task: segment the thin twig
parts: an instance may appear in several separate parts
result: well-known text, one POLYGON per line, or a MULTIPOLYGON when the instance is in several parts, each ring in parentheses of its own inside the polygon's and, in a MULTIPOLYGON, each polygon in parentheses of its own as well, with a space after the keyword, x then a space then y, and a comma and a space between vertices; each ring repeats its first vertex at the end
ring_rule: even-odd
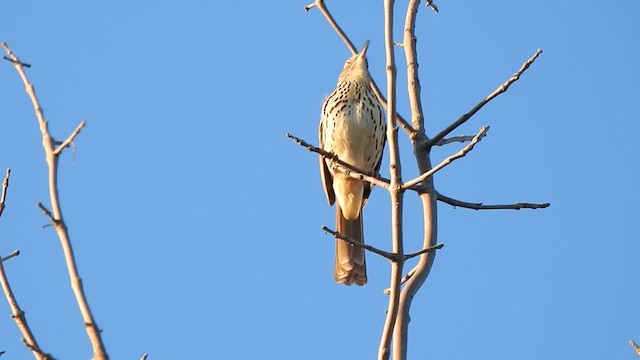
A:
MULTIPOLYGON (((412 277, 416 270, 414 267, 413 269, 408 272, 401 280, 401 285, 402 285, 412 277)), ((390 290, 391 289, 387 288, 383 290, 383 294, 385 295, 389 295, 390 294, 390 290)))
MULTIPOLYGON (((39 124, 46 161, 48 168, 48 180, 51 209, 50 213, 41 203, 39 206, 52 222, 58 236, 63 251, 72 290, 75 296, 84 324, 87 334, 92 346, 94 360, 103 360, 108 358, 101 336, 101 332, 96 323, 88 303, 77 267, 69 234, 62 215, 62 210, 58 194, 57 182, 58 160, 61 151, 64 147, 65 142, 56 150, 55 142, 48 129, 48 125, 33 86, 29 81, 19 59, 10 49, 6 43, 0 43, 12 61, 15 68, 21 78, 33 106, 39 124)), ((71 142, 84 125, 82 123, 67 140, 71 142)))
POLYGON ((520 77, 533 63, 542 52, 539 48, 534 55, 525 62, 517 72, 483 100, 481 101, 472 109, 431 139, 426 146, 432 146, 445 137, 458 127, 467 121, 486 104, 493 99, 507 90, 513 83, 517 81, 520 77))
MULTIPOLYGON (((4 262, 20 254, 19 250, 15 250, 10 254, 4 257, 0 257, 0 286, 1 286, 12 312, 12 317, 23 337, 23 341, 32 352, 35 358, 39 360, 50 359, 52 358, 40 349, 36 340, 28 324, 24 313, 19 306, 9 283, 4 267, 4 262)), ((6 196, 9 184, 10 173, 10 169, 7 169, 5 178, 2 184, 2 192, 0 198, 0 217, 5 206, 6 196)))
POLYGON ((401 185, 404 190, 405 189, 410 188, 422 182, 429 177, 455 160, 464 157, 467 153, 473 149, 475 145, 484 137, 490 126, 486 126, 481 128, 477 135, 473 139, 470 143, 457 153, 450 156, 445 159, 439 164, 428 171, 413 179, 401 185))
POLYGON ((640 357, 640 347, 634 340, 630 340, 629 342, 630 344, 634 349, 638 356, 639 355, 640 357))
POLYGON ((17 63, 23 67, 28 68, 32 67, 31 66, 30 64, 25 63, 18 61, 20 60, 15 60, 7 56, 3 56, 3 60, 4 59, 11 62, 15 64, 17 63))
POLYGON ((438 193, 438 201, 443 202, 455 207, 459 207, 471 209, 476 210, 504 210, 537 209, 541 209, 549 207, 551 203, 522 203, 522 202, 511 204, 502 204, 486 205, 482 203, 476 203, 466 202, 451 198, 444 195, 438 193))
POLYGON ((430 7, 434 12, 438 13, 439 11, 439 10, 437 6, 432 0, 426 0, 426 6, 430 7))
POLYGON ((8 188, 10 175, 11 169, 7 168, 5 177, 2 183, 2 192, 0 198, 0 217, 2 214, 5 206, 5 202, 6 194, 8 188))
POLYGON ((331 166, 350 176, 357 179, 366 181, 377 186, 387 189, 389 188, 389 180, 379 176, 373 176, 358 168, 350 164, 339 159, 337 155, 314 146, 299 138, 291 134, 286 134, 286 137, 292 140, 309 151, 316 153, 329 160, 333 163, 331 166))
POLYGON ((446 145, 452 143, 462 143, 472 141, 475 137, 475 135, 462 135, 458 136, 455 136, 447 138, 442 139, 437 143, 433 145, 435 146, 441 146, 446 145))
POLYGON ((411 259, 411 258, 422 255, 434 250, 438 250, 442 248, 444 245, 444 243, 440 243, 440 244, 435 245, 425 249, 423 249, 419 251, 414 253, 408 254, 404 256, 405 260, 411 259))
MULTIPOLYGON (((323 0, 317 0, 312 3, 304 7, 305 11, 308 11, 313 8, 317 8, 321 12, 328 22, 345 44, 352 54, 356 54, 358 50, 354 45, 346 34, 337 23, 327 8, 323 0)), ((396 113, 396 120, 404 130, 408 133, 410 137, 413 137, 415 132, 411 126, 400 114, 396 113)), ((371 86, 376 96, 383 106, 389 111, 386 98, 383 96, 376 82, 372 78, 371 82, 371 86)))
POLYGON ((56 148, 54 152, 55 155, 58 155, 67 147, 73 142, 75 138, 86 124, 86 121, 82 121, 76 128, 69 137, 56 148))
POLYGON ((4 263, 6 261, 12 258, 20 255, 20 251, 18 250, 14 250, 13 252, 6 256, 0 258, 0 262, 4 263))
POLYGON ((384 251, 376 248, 370 245, 355 241, 354 239, 345 236, 323 225, 322 230, 332 235, 336 238, 343 240, 355 246, 357 246, 386 258, 392 261, 397 261, 398 255, 384 251))

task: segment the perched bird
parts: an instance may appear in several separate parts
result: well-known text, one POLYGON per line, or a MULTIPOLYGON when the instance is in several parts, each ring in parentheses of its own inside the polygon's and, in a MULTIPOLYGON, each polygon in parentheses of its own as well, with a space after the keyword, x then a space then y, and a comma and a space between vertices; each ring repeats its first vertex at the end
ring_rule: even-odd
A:
MULTIPOLYGON (((319 135, 319 142, 322 149, 336 155, 341 160, 367 173, 378 174, 386 138, 386 123, 382 106, 373 92, 370 85, 371 81, 366 56, 368 40, 360 52, 354 55, 346 61, 335 89, 327 98, 322 107, 319 135)), ((363 244, 363 231, 362 210, 371 192, 373 185, 365 181, 359 180, 331 168, 328 160, 320 157, 320 170, 326 196, 330 205, 336 204, 336 229, 339 233, 363 244)), ((365 285, 367 281, 365 257, 364 249, 342 240, 336 239, 336 247, 334 277, 336 282, 348 285, 354 284, 365 285)))

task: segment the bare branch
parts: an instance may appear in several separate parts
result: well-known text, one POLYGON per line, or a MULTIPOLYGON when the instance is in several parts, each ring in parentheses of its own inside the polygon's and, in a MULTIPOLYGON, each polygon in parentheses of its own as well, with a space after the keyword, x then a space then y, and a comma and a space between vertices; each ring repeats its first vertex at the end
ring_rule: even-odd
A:
MULTIPOLYGON (((4 262, 20 254, 18 250, 15 251, 4 257, 0 257, 0 285, 12 311, 12 317, 23 337, 23 341, 32 352, 35 358, 39 360, 52 359, 48 355, 41 351, 34 336, 29 327, 24 313, 20 308, 14 295, 4 269, 4 262)), ((5 206, 5 201, 9 183, 10 169, 7 169, 5 178, 2 184, 2 192, 0 198, 0 217, 5 206)))
MULTIPOLYGON (((414 267, 413 269, 408 272, 401 280, 401 285, 402 285, 412 277, 416 270, 414 267)), ((385 295, 389 295, 390 293, 390 288, 387 288, 383 290, 383 294, 385 295)))
POLYGON ((442 139, 437 143, 433 145, 436 146, 442 146, 447 144, 459 142, 460 143, 468 142, 472 141, 475 137, 475 135, 471 136, 472 135, 462 135, 460 136, 455 136, 447 138, 442 139))
POLYGON ((640 357, 640 346, 632 340, 629 341, 630 344, 634 349, 638 356, 639 355, 640 357))
MULTIPOLYGON (((423 114, 415 112, 421 112, 421 99, 419 95, 418 59, 417 55, 415 29, 416 18, 421 0, 410 0, 407 5, 404 28, 404 47, 407 70, 409 99, 412 103, 412 122, 416 128, 416 136, 411 138, 413 150, 419 171, 423 174, 433 170, 430 158, 430 147, 424 145, 429 143, 426 134, 423 114)), ((406 278, 406 282, 400 294, 399 307, 396 324, 393 333, 393 360, 405 360, 407 356, 408 330, 410 319, 409 312, 412 301, 419 290, 428 277, 436 255, 437 251, 430 251, 419 256, 418 262, 406 278)), ((423 248, 428 248, 437 245, 437 208, 436 193, 432 177, 428 177, 418 185, 420 198, 423 210, 423 248)))
POLYGON ((475 145, 484 137, 490 126, 486 126, 481 128, 477 135, 473 139, 470 143, 457 153, 452 155, 445 159, 439 164, 428 171, 417 177, 401 185, 404 190, 410 188, 422 182, 429 177, 455 160, 464 157, 467 153, 473 149, 475 145))
MULTIPOLYGON (((396 122, 396 70, 393 35, 394 5, 394 0, 384 0, 384 38, 386 65, 387 125, 387 141, 389 152, 390 185, 389 189, 391 209, 391 230, 392 252, 396 254, 404 254, 403 245, 403 199, 404 191, 399 187, 402 183, 401 174, 401 166, 398 143, 398 138, 396 122)), ((399 256, 397 261, 391 263, 390 280, 390 291, 386 316, 378 351, 378 360, 384 360, 389 359, 393 335, 396 324, 400 300, 401 282, 404 263, 404 256, 399 256)), ((410 131, 409 136, 412 140, 419 135, 414 131, 410 131)))
POLYGON ((432 0, 426 0, 426 6, 430 7, 434 12, 438 13, 439 11, 439 10, 437 6, 432 0))
POLYGON ((20 255, 20 251, 18 250, 14 250, 13 252, 6 256, 0 258, 0 262, 4 263, 6 261, 11 259, 12 258, 20 255))
POLYGON ((489 205, 485 205, 482 203, 475 203, 465 202, 448 197, 439 193, 438 194, 438 201, 443 202, 455 207, 459 207, 471 209, 476 210, 500 210, 505 209, 509 210, 532 209, 541 209, 549 207, 551 203, 522 203, 522 202, 511 204, 489 205))
POLYGON ((533 63, 542 52, 539 48, 534 55, 526 61, 518 71, 514 75, 501 85, 493 92, 480 102, 472 109, 431 139, 430 140, 427 145, 432 147, 458 127, 467 121, 486 104, 493 99, 506 91, 513 83, 517 81, 520 77, 533 63))
POLYGON ((3 60, 4 59, 13 63, 14 64, 18 64, 23 67, 28 68, 32 67, 31 66, 30 64, 25 63, 18 61, 20 60, 15 60, 7 56, 3 56, 3 60))
POLYGON ((322 230, 332 235, 336 238, 343 240, 355 246, 361 247, 366 250, 370 251, 388 259, 392 261, 397 261, 398 255, 384 251, 376 248, 370 245, 358 242, 351 238, 345 236, 323 225, 322 230))
POLYGON ((5 202, 6 194, 8 188, 10 175, 10 170, 11 169, 7 168, 6 173, 4 180, 2 184, 2 192, 0 196, 0 217, 2 214, 5 206, 5 202))
POLYGON ((411 259, 412 258, 429 252, 434 250, 438 250, 442 248, 444 245, 444 243, 440 243, 440 244, 435 245, 425 249, 423 249, 419 251, 414 253, 408 254, 404 256, 405 260, 411 259))
POLYGON ((54 155, 58 156, 63 150, 63 149, 67 147, 73 142, 75 138, 86 124, 86 121, 82 121, 76 128, 68 138, 58 146, 54 152, 54 155))
POLYGON ((55 225, 55 224, 58 220, 55 219, 53 215, 41 202, 37 203, 37 207, 42 211, 44 215, 48 217, 51 222, 51 225, 55 225))
POLYGON ((58 149, 55 148, 55 142, 48 129, 48 124, 35 92, 34 86, 30 83, 19 59, 10 49, 6 43, 1 43, 0 45, 6 52, 23 82, 25 90, 31 101, 39 124, 46 161, 48 168, 49 177, 48 181, 51 206, 51 211, 47 210, 42 204, 38 204, 39 207, 52 222, 58 236, 63 251, 71 285, 84 323, 87 334, 92 346, 94 360, 103 360, 108 358, 101 336, 101 332, 96 323, 88 303, 77 267, 69 234, 63 219, 58 193, 57 183, 58 159, 61 150, 72 142, 84 125, 83 121, 66 141, 62 143, 58 149))
MULTIPOLYGON (((313 8, 317 8, 321 12, 328 22, 345 44, 351 53, 352 54, 356 54, 358 50, 353 44, 347 35, 337 23, 329 11, 324 3, 324 0, 317 0, 312 3, 304 7, 305 11, 308 11, 313 8)), ((396 120, 404 130, 408 133, 410 137, 414 137, 415 132, 411 126, 400 114, 396 113, 395 115, 396 120)), ((389 111, 386 98, 383 96, 376 82, 372 78, 371 83, 371 87, 381 104, 389 111)))
POLYGON ((386 189, 389 189, 389 180, 379 176, 373 176, 350 164, 341 160, 334 154, 314 146, 295 136, 290 134, 286 134, 286 137, 292 140, 309 151, 316 153, 329 160, 333 163, 331 166, 336 169, 356 179, 363 180, 386 189))

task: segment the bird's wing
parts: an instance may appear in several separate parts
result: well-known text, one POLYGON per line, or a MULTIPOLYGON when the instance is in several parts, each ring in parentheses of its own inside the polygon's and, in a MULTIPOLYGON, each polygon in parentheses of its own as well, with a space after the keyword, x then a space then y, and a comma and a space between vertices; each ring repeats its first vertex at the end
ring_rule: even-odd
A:
MULTIPOLYGON (((325 158, 319 155, 319 160, 320 172, 323 185, 326 196, 328 201, 330 205, 333 205, 335 201, 335 195, 332 184, 333 182, 332 176, 327 165, 325 158)), ((319 147, 323 148, 322 147, 323 142, 322 137, 323 128, 322 125, 322 120, 319 126, 319 147)))

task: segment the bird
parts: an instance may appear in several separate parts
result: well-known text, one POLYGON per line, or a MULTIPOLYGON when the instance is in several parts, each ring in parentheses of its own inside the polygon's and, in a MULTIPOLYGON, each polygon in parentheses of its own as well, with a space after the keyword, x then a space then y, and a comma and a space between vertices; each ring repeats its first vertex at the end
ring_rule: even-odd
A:
MULTIPOLYGON (((338 79, 336 87, 323 103, 319 128, 319 140, 320 148, 335 155, 341 160, 369 174, 377 175, 380 167, 386 139, 386 125, 383 107, 371 88, 371 76, 368 70, 366 54, 370 41, 366 41, 361 50, 346 61, 338 79)), ((320 156, 320 172, 325 194, 330 205, 335 205, 336 213, 336 231, 342 235, 364 244, 362 211, 373 188, 371 183, 351 177, 346 173, 332 168, 328 159, 320 156)), ((366 265, 364 248, 353 245, 343 240, 336 238, 334 277, 337 283, 348 285, 354 284, 361 286, 367 283, 366 265)))

